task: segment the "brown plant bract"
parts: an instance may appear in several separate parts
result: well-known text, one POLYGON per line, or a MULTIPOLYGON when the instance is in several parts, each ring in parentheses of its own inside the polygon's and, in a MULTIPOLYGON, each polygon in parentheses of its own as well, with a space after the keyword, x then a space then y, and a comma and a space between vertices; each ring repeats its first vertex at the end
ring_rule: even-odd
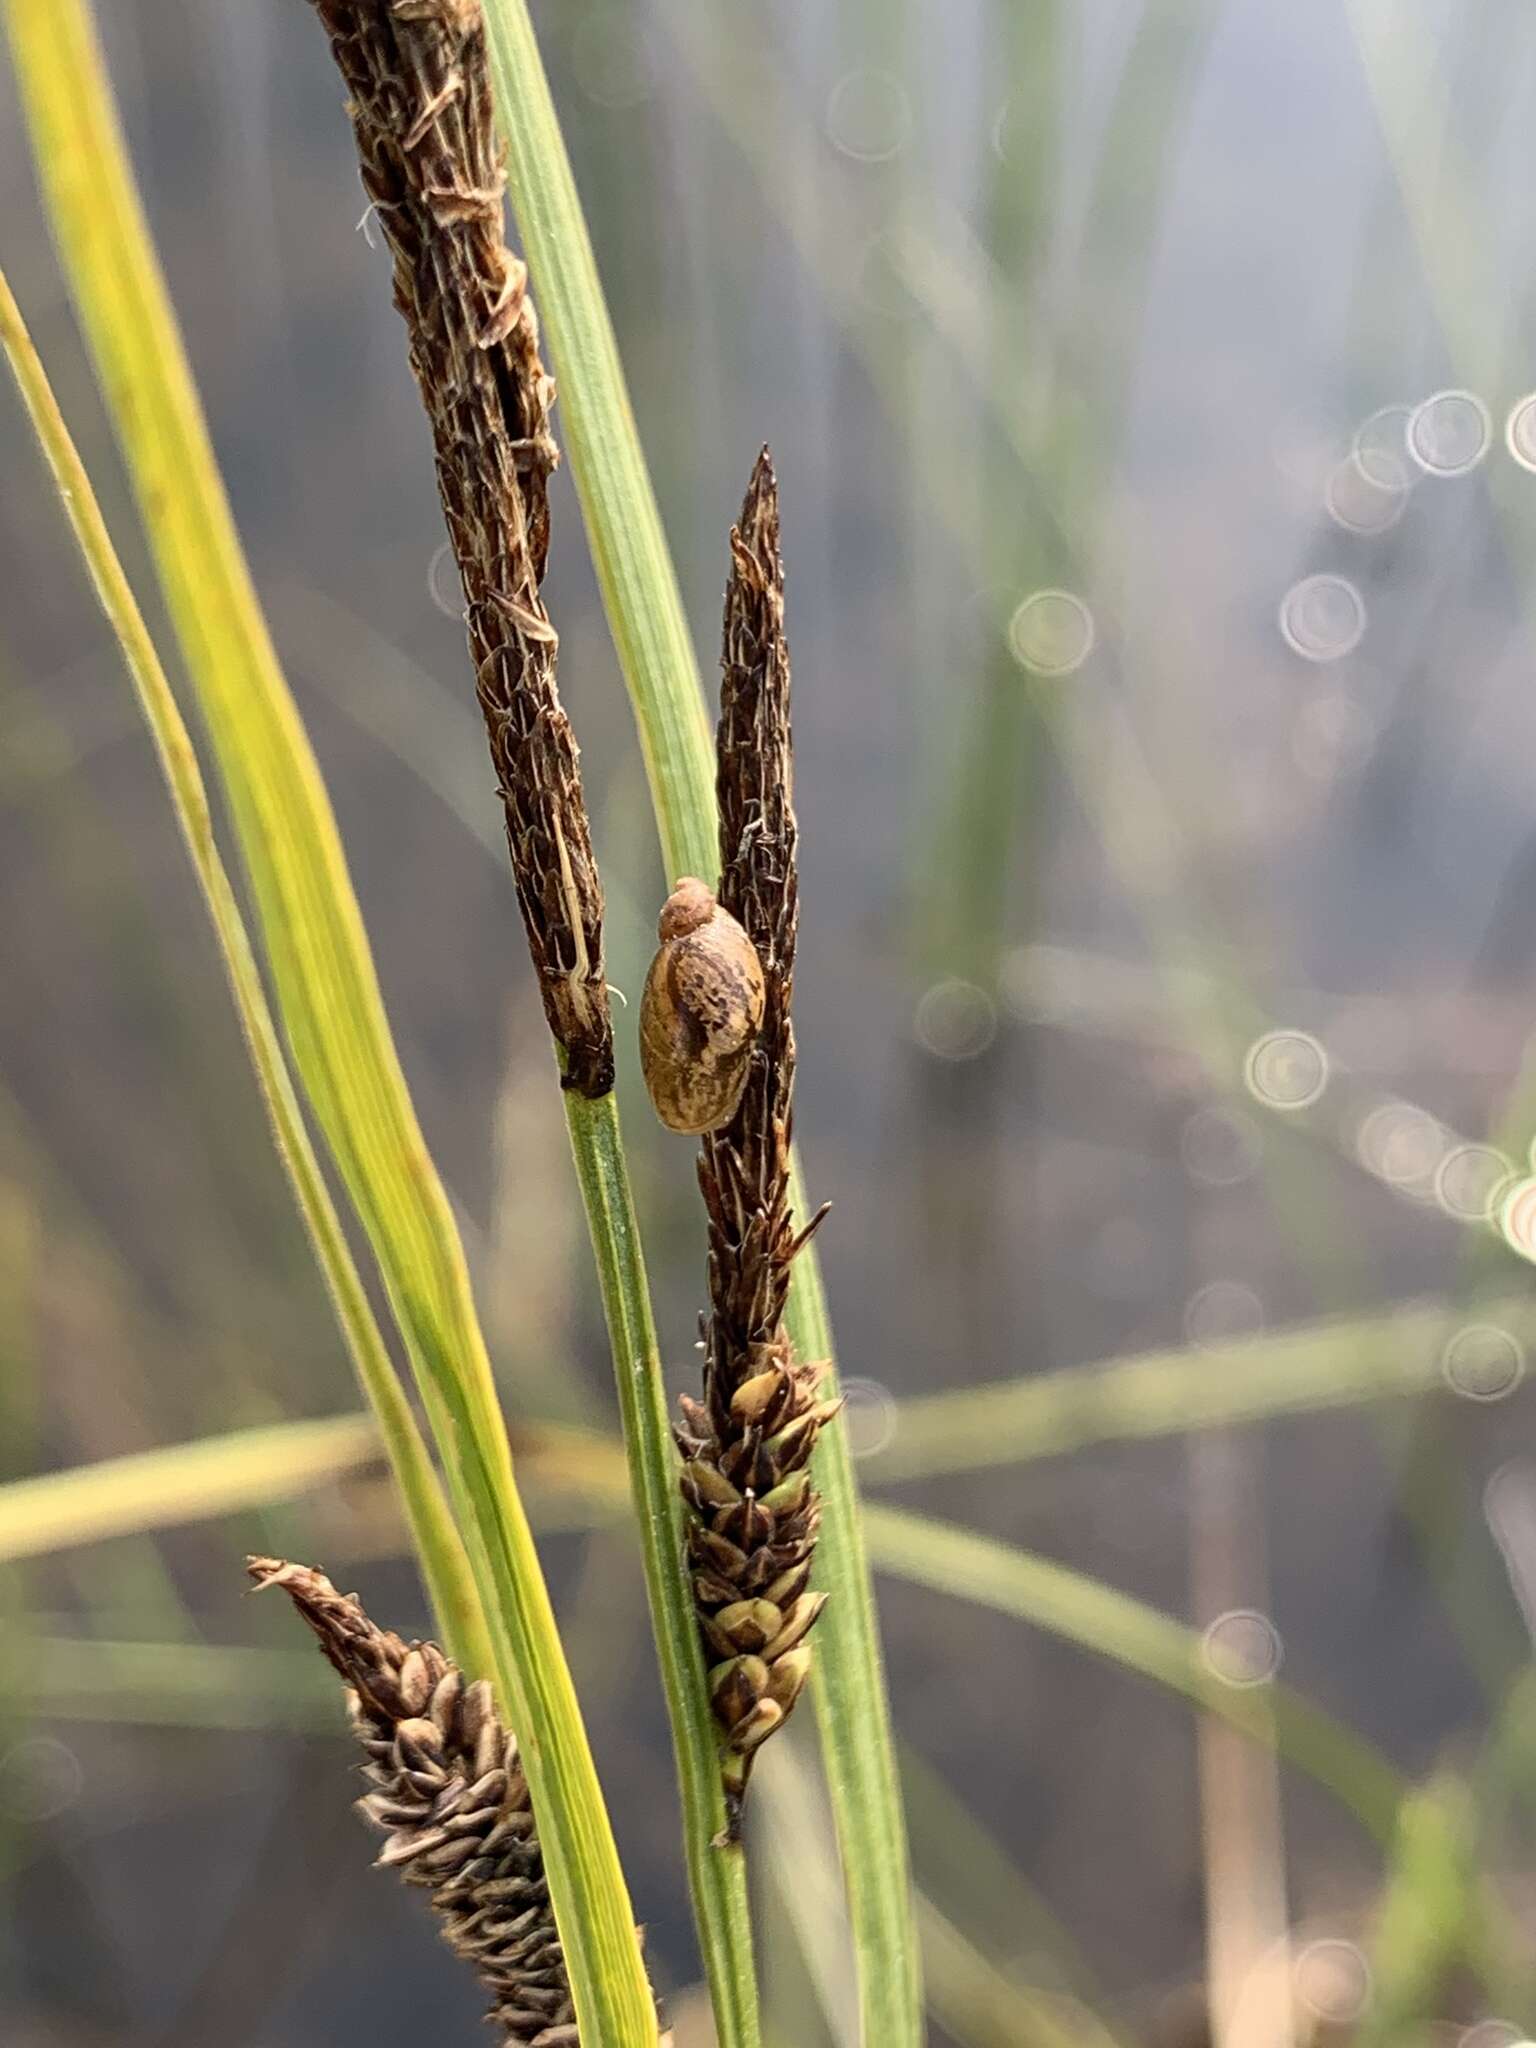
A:
POLYGON ((711 1699, 722 1734, 729 1840, 739 1835, 741 1807, 755 1752, 792 1711, 810 1667, 807 1635, 826 1598, 808 1588, 821 1505, 808 1470, 817 1435, 839 1404, 818 1398, 821 1364, 795 1362, 782 1324, 793 1259, 824 1213, 797 1236, 788 1198, 795 1051, 791 1015, 798 905, 787 651, 776 483, 766 448, 758 459, 731 542, 732 565, 725 603, 717 781, 722 867, 718 901, 742 925, 762 962, 764 1017, 739 1106, 727 1126, 703 1138, 698 1174, 708 1217, 710 1311, 706 1321, 703 1401, 684 1398, 678 1441, 685 1463, 683 1490, 690 1511, 689 1554, 696 1604, 708 1655, 711 1699))
POLYGON ((578 750, 555 687, 557 640, 540 593, 548 546, 547 477, 559 459, 549 426, 555 386, 542 363, 525 268, 503 236, 503 162, 494 127, 483 21, 478 0, 313 0, 346 83, 365 190, 394 256, 394 300, 409 329, 411 363, 431 422, 441 500, 466 599, 466 627, 500 795, 518 898, 550 1028, 564 1054, 565 1084, 596 1097, 613 1085, 612 1027, 603 964, 601 891, 580 784, 578 750))
POLYGON ((514 1739, 497 1717, 488 1682, 470 1683, 435 1644, 406 1641, 373 1625, 355 1596, 340 1594, 320 1570, 274 1559, 249 1558, 246 1567, 257 1587, 282 1586, 317 1637, 323 1653, 346 1685, 352 1727, 369 1760, 363 1773, 371 1788, 357 1809, 387 1836, 378 1867, 398 1869, 406 1881, 430 1889, 445 1940, 477 1972, 494 1997, 489 2016, 510 2048, 577 2048, 579 2036, 526 1784, 514 1739))

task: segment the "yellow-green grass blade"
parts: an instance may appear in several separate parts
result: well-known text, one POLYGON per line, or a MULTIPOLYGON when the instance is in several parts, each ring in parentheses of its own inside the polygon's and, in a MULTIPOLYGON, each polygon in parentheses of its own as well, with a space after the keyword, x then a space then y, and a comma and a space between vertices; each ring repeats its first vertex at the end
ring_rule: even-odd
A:
MULTIPOLYGON (((359 1413, 314 1420, 261 1425, 0 1484, 0 1564, 162 1530, 302 1497, 376 1465, 382 1453, 376 1418, 359 1413)), ((589 1431, 542 1423, 519 1444, 519 1457, 541 1503, 542 1526, 587 1530, 620 1516, 628 1502, 625 1462, 617 1443, 589 1431)))
POLYGON ((512 1465, 457 1229, 405 1085, 331 807, 255 596, 135 187, 89 13, 82 0, 6 0, 5 13, 46 204, 145 523, 168 606, 213 741, 296 1069, 367 1234, 430 1418, 489 1624, 495 1685, 522 1745, 579 2023, 600 2048, 651 2048, 656 2020, 613 1836, 512 1465))
MULTIPOLYGON (((494 79, 507 143, 509 185, 561 391, 564 433, 609 623, 628 686, 647 769, 667 874, 715 875, 718 864, 714 775, 698 667, 639 438, 584 218, 525 0, 484 0, 494 79)), ((818 1581, 832 1596, 818 1628, 813 1683, 850 1904, 865 2039, 884 2048, 916 2048, 922 2038, 922 1994, 906 1840, 873 1595, 859 1528, 857 1496, 844 1431, 825 1429, 815 1463, 825 1509, 818 1553, 818 1581)), ((831 1334, 813 1248, 798 1260, 787 1325, 800 1357, 832 1360, 831 1334)), ((796 1177, 796 1211, 807 1213, 796 1177)))
MULTIPOLYGON (((1453 1326, 1442 1310, 1428 1308, 1354 1323, 1302 1325, 1211 1352, 1153 1352, 1023 1381, 899 1403, 892 1450, 871 1454, 866 1463, 876 1479, 910 1478, 1022 1462, 1111 1441, 1316 1411, 1427 1391, 1439 1381, 1435 1334, 1453 1326), (1001 1451, 992 1436, 1000 1430, 1009 1438, 1001 1451), (1049 1390, 1037 1404, 1035 1386, 1049 1390)), ((183 1522, 296 1495, 375 1460, 377 1428, 365 1415, 344 1415, 317 1422, 283 1422, 0 1486, 0 1561, 183 1522)), ((517 1436, 518 1459, 542 1494, 616 1505, 624 1498, 625 1476, 614 1442, 591 1430, 542 1422, 517 1436)), ((1519 1304, 1499 1301, 1481 1311, 1504 1327, 1519 1331, 1519 1304)))
MULTIPOLYGON (((1143 1676, 1275 1746, 1292 1765, 1331 1791, 1382 1844, 1395 1843, 1406 1785, 1394 1768, 1363 1740, 1283 1685, 1247 1692, 1224 1684, 1204 1660, 1196 1632, 1099 1581, 951 1524, 879 1506, 865 1510, 872 1555, 880 1568, 945 1594, 970 1599, 1044 1629, 1143 1676)), ((376 1458, 376 1428, 369 1417, 354 1416, 243 1431, 0 1487, 0 1561, 110 1536, 153 1530, 322 1486, 376 1458), (112 1502, 111 1516, 97 1512, 101 1502, 112 1502)), ((626 1463, 618 1444, 583 1431, 539 1425, 519 1447, 527 1469, 570 1497, 572 1527, 611 1515, 626 1493, 626 1463)), ((1463 1944, 1471 1964, 1488 1983, 1510 1981, 1506 1955, 1519 1952, 1487 1891, 1478 1924, 1463 1944)))
POLYGON ((371 1404, 400 1492, 435 1613, 453 1654, 472 1669, 484 1669, 490 1648, 475 1586, 435 1470, 390 1359, 308 1135, 237 900, 216 845, 210 809, 197 755, 84 469, 5 276, 0 272, 0 337, 90 576, 123 653, 223 955, 227 977, 278 1149, 364 1395, 371 1404))
POLYGON ((9 1483, 0 1488, 0 1562, 8 1562, 145 1531, 160 1530, 298 1497, 375 1463, 380 1455, 379 1425, 367 1414, 347 1414, 318 1420, 261 1426, 91 1463, 9 1483))

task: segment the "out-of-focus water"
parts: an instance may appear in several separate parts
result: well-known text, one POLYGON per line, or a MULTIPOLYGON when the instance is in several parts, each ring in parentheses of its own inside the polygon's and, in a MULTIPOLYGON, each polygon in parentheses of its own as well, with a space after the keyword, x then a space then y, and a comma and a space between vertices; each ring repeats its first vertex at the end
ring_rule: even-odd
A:
MULTIPOLYGON (((1512 1311, 1529 1268, 1488 1226, 1533 1134, 1521 1069, 1536 1002, 1536 179, 1536 20, 1520 6, 1195 0, 737 6, 546 2, 536 12, 706 672, 712 672, 728 527, 760 441, 771 441, 784 497, 803 856, 799 1120, 845 1373, 872 1491, 1066 1562, 1194 1625, 1226 1683, 1289 1681, 1413 1775, 1477 1765, 1531 1643, 1519 1600, 1532 1413, 1512 1311), (882 1483, 913 1397, 1172 1348, 1240 1374, 1231 1347, 1313 1318, 1380 1316, 1419 1296, 1444 1303, 1445 1391, 1417 1404, 1321 1409, 1227 1435, 1082 1428, 1065 1454, 882 1483)), ((322 35, 299 0, 102 0, 98 13, 147 201, 262 595, 329 779, 411 1082, 460 1212, 510 1411, 611 1419, 607 1359, 464 659, 421 418, 322 35)), ((0 1364, 4 1478, 356 1399, 268 1142, 203 916, 120 671, 12 403, 0 404, 0 1364)), ((420 1601, 375 1494, 340 1497, 33 1563, 5 1582, 16 1653, 0 1719, 0 1846, 14 1911, 0 1946, 0 2034, 29 2048, 412 2041, 474 2007, 411 1901, 372 1877, 321 1694, 285 1696, 242 1727, 172 1726, 163 1683, 101 1694, 55 1653, 76 1636, 295 1649, 287 1617, 243 1602, 238 1559, 251 1546, 312 1552, 407 1629, 420 1601)), ((890 1576, 880 1582, 897 1725, 919 1759, 915 1862, 939 1909, 1023 1984, 1074 1987, 1138 2040, 1168 2043, 1210 1959, 1227 2048, 1261 2040, 1232 1987, 1292 1927, 1299 2042, 1369 1942, 1383 1860, 1335 1797, 1197 1731, 1187 1705, 1022 1623, 890 1576), (952 1797, 991 1833, 1014 1874, 986 1886, 952 1797)), ((622 1537, 550 1535, 547 1554, 657 1973, 673 1988, 695 1975, 665 1740, 634 1557, 622 1537)), ((665 886, 622 687, 563 477, 549 590, 609 898, 612 979, 637 992, 665 886)), ((149 571, 38 208, 9 83, 0 136, 4 260, 141 591, 149 571)), ((620 1013, 626 1119, 665 1344, 687 1384, 702 1252, 689 1149, 652 1126, 634 1075, 633 1008, 620 1013)), ((765 1858, 764 1948, 786 2039, 831 2039, 765 1858)), ((1501 1809, 1486 1853, 1529 1900, 1530 1819, 1501 1809)), ((1488 2018, 1486 1992, 1449 1980, 1435 2009, 1454 2031, 1488 2018)), ((1000 2040, 952 2009, 935 2040, 1000 2040)))

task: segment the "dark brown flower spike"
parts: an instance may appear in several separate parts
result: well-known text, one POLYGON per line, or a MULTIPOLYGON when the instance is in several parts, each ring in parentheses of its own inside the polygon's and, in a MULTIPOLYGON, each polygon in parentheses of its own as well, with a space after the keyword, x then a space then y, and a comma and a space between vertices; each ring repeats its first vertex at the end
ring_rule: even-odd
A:
POLYGON ((516 889, 547 1018, 563 1056, 565 1083, 592 1097, 613 1086, 612 1030, 603 962, 602 898, 580 781, 578 750, 556 690, 557 637, 541 597, 549 535, 547 480, 559 457, 549 427, 555 384, 543 366, 525 269, 503 235, 503 160, 494 127, 483 18, 475 0, 313 0, 346 83, 365 191, 394 258, 394 301, 409 330, 410 359, 432 427, 440 496, 466 599, 466 624, 480 701, 503 806, 516 889))
POLYGON ((710 1310, 704 1322, 704 1399, 683 1398, 678 1443, 684 1459, 683 1491, 690 1511, 688 1550, 715 1714, 721 1730, 730 1840, 739 1834, 741 1806, 756 1750, 791 1713, 810 1667, 808 1636, 826 1596, 808 1589, 821 1506, 808 1467, 818 1434, 840 1404, 818 1397, 822 1365, 795 1361, 782 1323, 793 1260, 824 1212, 797 1234, 788 1199, 795 1050, 791 1014, 798 904, 787 653, 776 483, 766 448, 758 459, 731 542, 732 563, 725 603, 717 778, 722 870, 717 900, 746 931, 764 972, 763 1018, 740 1101, 728 1124, 703 1138, 698 1172, 707 1214, 710 1310))
POLYGON ((387 1838, 376 1862, 429 1891, 446 1941, 478 1974, 493 1998, 489 2018, 509 2048, 578 2048, 575 2015, 516 1741, 497 1716, 488 1682, 468 1680, 434 1643, 408 1642, 373 1625, 354 1595, 341 1595, 318 1569, 267 1558, 249 1558, 246 1568, 258 1589, 278 1585, 289 1595, 345 1685, 353 1730, 368 1759, 363 1774, 369 1788, 357 1808, 387 1838))

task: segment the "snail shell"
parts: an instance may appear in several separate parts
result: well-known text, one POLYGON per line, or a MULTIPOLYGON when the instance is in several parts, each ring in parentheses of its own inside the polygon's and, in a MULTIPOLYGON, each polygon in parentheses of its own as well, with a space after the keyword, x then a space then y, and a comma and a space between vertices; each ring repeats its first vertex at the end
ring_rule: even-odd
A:
POLYGON ((640 1007, 639 1032, 642 1071, 659 1120, 673 1131, 697 1134, 717 1130, 729 1121, 741 1098, 764 1013, 765 989, 762 965, 750 938, 737 920, 719 906, 711 889, 694 877, 682 877, 667 900, 658 919, 659 948, 649 970, 640 1007))

